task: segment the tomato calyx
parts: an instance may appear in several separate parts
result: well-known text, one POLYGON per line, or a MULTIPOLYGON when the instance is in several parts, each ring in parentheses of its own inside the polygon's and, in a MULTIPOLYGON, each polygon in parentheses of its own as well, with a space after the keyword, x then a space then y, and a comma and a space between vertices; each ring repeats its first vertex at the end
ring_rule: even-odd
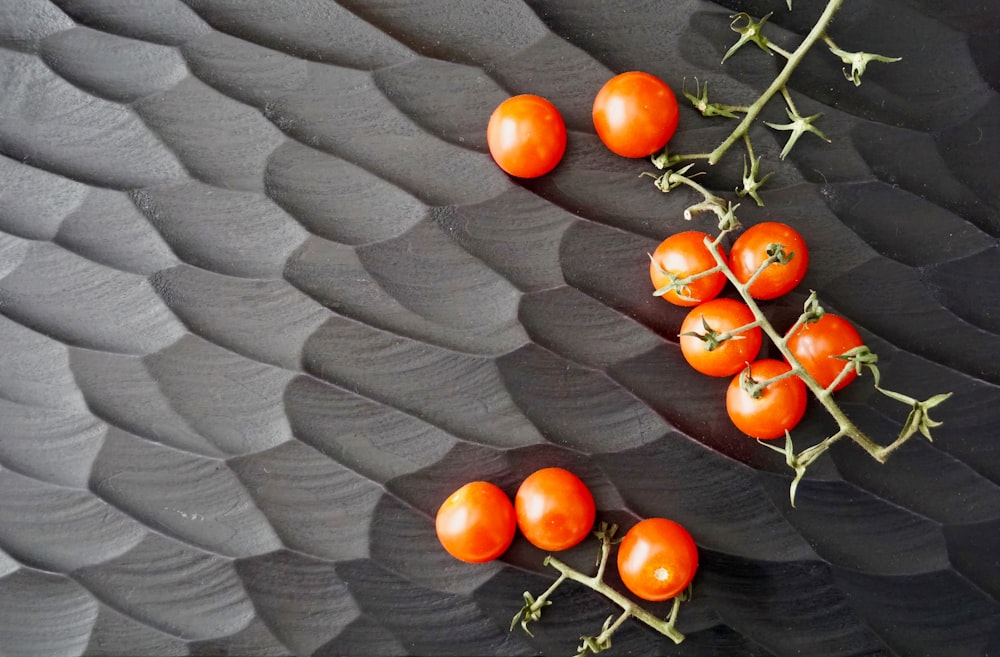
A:
POLYGON ((731 16, 732 21, 730 27, 735 32, 740 35, 738 40, 727 52, 722 59, 723 63, 738 50, 748 43, 753 43, 769 55, 773 56, 770 41, 763 34, 763 27, 774 12, 770 12, 757 22, 747 12, 741 12, 731 16))
POLYGON ((847 376, 852 372, 856 375, 860 375, 865 367, 874 367, 878 360, 878 356, 865 345, 861 345, 833 357, 835 359, 851 364, 851 367, 845 367, 842 371, 827 388, 832 390, 836 389, 841 380, 847 376))
POLYGON ((740 385, 745 392, 753 399, 760 399, 763 395, 768 386, 775 384, 781 381, 792 377, 799 376, 800 373, 794 367, 781 374, 762 380, 757 380, 753 378, 750 363, 740 374, 740 385))
POLYGON ((766 252, 769 257, 769 265, 771 262, 783 265, 788 264, 795 256, 795 252, 786 252, 784 244, 778 243, 772 243, 767 246, 766 252))
POLYGON ((703 299, 692 297, 691 284, 697 281, 722 271, 722 266, 717 266, 689 276, 678 276, 674 273, 667 270, 656 260, 652 254, 647 254, 652 264, 660 275, 668 279, 668 283, 654 290, 653 296, 661 297, 671 292, 675 294, 678 299, 694 304, 700 303, 703 299))
POLYGON ((785 334, 782 341, 786 346, 791 338, 804 326, 808 324, 814 324, 818 322, 825 316, 826 312, 824 308, 819 304, 816 291, 810 289, 810 293, 803 305, 803 311, 792 326, 788 330, 785 334))
POLYGON ((760 156, 754 156, 752 149, 748 145, 749 167, 748 166, 747 156, 744 156, 742 182, 742 187, 738 188, 736 192, 739 197, 750 196, 756 203, 758 207, 763 207, 764 204, 759 195, 759 191, 774 172, 770 172, 759 178, 759 171, 761 160, 760 156))
MULTIPOLYGON (((933 442, 930 429, 941 426, 943 422, 932 420, 929 416, 929 411, 935 408, 952 396, 952 392, 937 394, 923 401, 901 393, 883 388, 881 384, 879 368, 873 363, 865 363, 866 367, 871 370, 874 380, 874 388, 884 395, 911 408, 910 412, 895 442, 881 449, 875 458, 883 464, 890 454, 907 439, 918 432, 926 438, 929 442, 933 442)), ((871 354, 868 359, 875 355, 871 354)))
POLYGON ((790 432, 786 430, 785 435, 785 443, 783 448, 777 447, 764 440, 758 439, 758 443, 785 456, 786 465, 793 470, 795 474, 789 488, 790 505, 795 508, 795 500, 797 489, 806 472, 807 467, 826 450, 815 450, 811 452, 804 450, 800 453, 795 452, 790 432))
POLYGON ((825 309, 819 304, 816 291, 810 289, 810 293, 803 305, 803 311, 798 322, 788 334, 793 334, 795 329, 803 323, 814 323, 819 321, 826 313, 825 309))
POLYGON ((762 385, 760 382, 753 378, 751 368, 749 363, 747 363, 747 367, 740 373, 740 386, 745 391, 754 399, 759 399, 763 392, 765 385, 762 385))
POLYGON ((650 279, 654 287, 654 295, 676 305, 694 306, 717 297, 727 282, 723 264, 727 259, 717 241, 713 241, 708 234, 698 231, 681 231, 664 239, 650 255, 650 279))
POLYGON ((813 124, 817 120, 822 117, 820 113, 804 117, 790 107, 785 109, 790 122, 786 124, 779 124, 765 121, 765 124, 775 130, 787 131, 791 133, 779 156, 781 160, 785 159, 801 136, 810 132, 828 143, 832 143, 829 138, 813 124))
POLYGON ((582 656, 590 654, 596 654, 611 648, 611 635, 632 615, 627 611, 623 611, 616 619, 614 615, 610 615, 603 624, 601 633, 595 636, 582 636, 577 655, 582 656))
POLYGON ((732 105, 726 105, 718 103, 709 103, 708 96, 708 83, 701 85, 697 78, 695 78, 695 93, 693 94, 686 89, 686 77, 682 83, 682 95, 690 101, 693 105, 703 116, 708 117, 720 116, 728 118, 738 118, 738 113, 743 113, 748 108, 732 105))
POLYGON ((861 82, 861 77, 865 71, 868 64, 874 61, 876 62, 891 63, 901 61, 900 57, 889 57, 862 51, 850 52, 840 49, 828 36, 824 36, 824 40, 827 44, 832 54, 840 58, 843 63, 852 66, 849 73, 846 68, 843 71, 845 78, 849 81, 853 82, 855 86, 860 86, 861 82))
MULTIPOLYGON (((542 608, 552 604, 551 600, 548 600, 548 591, 537 599, 528 591, 523 592, 524 606, 515 614, 512 620, 509 631, 512 631, 519 624, 524 632, 533 639, 534 635, 527 625, 532 622, 540 621, 542 616, 542 608)), ((558 581, 560 585, 565 578, 561 577, 558 581)), ((548 557, 543 564, 548 565, 548 557)))
POLYGON ((728 341, 733 340, 742 340, 746 339, 744 332, 760 325, 758 320, 734 329, 722 332, 715 330, 708 322, 706 318, 702 317, 702 332, 694 331, 688 331, 678 334, 678 337, 693 337, 701 341, 705 351, 714 351, 728 341))
POLYGON ((761 277, 770 265, 775 264, 781 266, 785 266, 789 264, 795 256, 795 252, 786 252, 786 247, 780 243, 769 243, 765 250, 767 258, 762 261, 744 283, 749 288, 761 277))

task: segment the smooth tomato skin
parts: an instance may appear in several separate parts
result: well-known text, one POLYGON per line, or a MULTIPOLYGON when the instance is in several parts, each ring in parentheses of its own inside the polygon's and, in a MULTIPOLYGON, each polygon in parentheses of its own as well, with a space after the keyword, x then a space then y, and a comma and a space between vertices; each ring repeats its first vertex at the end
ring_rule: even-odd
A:
POLYGON ((721 334, 751 323, 755 320, 753 313, 745 303, 727 298, 717 298, 698 305, 689 312, 681 325, 679 342, 683 357, 694 369, 709 376, 731 376, 743 370, 747 363, 757 358, 763 339, 761 328, 756 327, 746 330, 723 342, 710 351, 703 340, 685 333, 705 334, 704 321, 715 332, 721 334))
POLYGON ((737 279, 742 283, 746 283, 761 264, 768 258, 767 249, 770 244, 782 244, 786 252, 795 254, 787 264, 771 263, 752 284, 749 289, 751 296, 756 299, 767 300, 779 297, 793 290, 804 277, 808 266, 809 255, 805 241, 799 233, 788 225, 778 222, 766 222, 749 227, 734 243, 730 250, 730 266, 737 279))
MULTIPOLYGON (((782 437, 799 423, 805 413, 808 394, 804 383, 799 377, 793 376, 768 385, 756 399, 743 389, 741 384, 742 372, 733 378, 727 390, 726 403, 728 415, 736 427, 751 437, 762 439, 772 439, 782 437)), ((758 381, 770 379, 792 369, 786 362, 772 359, 761 359, 750 364, 751 376, 758 381)))
MULTIPOLYGON (((828 387, 849 363, 836 357, 852 349, 864 345, 863 340, 858 332, 849 321, 839 316, 827 313, 817 321, 805 324, 789 337, 786 344, 794 356, 810 375, 824 388, 828 387)), ((852 368, 834 390, 840 390, 856 378, 857 374, 852 368)))
POLYGON ((651 518, 640 521, 627 532, 618 548, 617 563, 618 571, 625 586, 639 598, 650 601, 663 601, 674 597, 685 590, 693 579, 698 567, 698 552, 696 544, 688 531, 678 523, 664 518, 651 518))
POLYGON ((444 548, 457 559, 470 563, 482 563, 495 559, 505 552, 513 540, 516 529, 516 521, 513 506, 508 496, 496 485, 483 481, 474 481, 461 487, 447 498, 437 512, 435 525, 438 538, 444 548))
POLYGON ((547 99, 531 94, 522 94, 503 101, 493 112, 487 125, 487 142, 491 155, 500 168, 512 176, 523 178, 535 178, 550 172, 561 160, 566 149, 567 133, 564 121, 558 109, 547 99))
MULTIPOLYGON (((684 231, 670 236, 658 245, 652 256, 650 264, 650 277, 655 291, 671 283, 670 279, 660 269, 670 272, 681 279, 716 267, 716 262, 704 241, 709 235, 699 231, 684 231)), ((714 298, 721 292, 727 281, 725 274, 720 271, 690 283, 686 296, 694 300, 685 299, 678 295, 676 290, 670 290, 662 295, 663 299, 676 305, 690 307, 714 298)), ((718 250, 725 263, 726 257, 720 246, 718 250)))
POLYGON ((594 498, 585 483, 574 474, 562 468, 552 467, 539 470, 530 475, 523 481, 516 494, 514 504, 518 527, 526 539, 535 546, 546 551, 558 551, 568 549, 580 543, 592 530, 596 516, 596 508, 594 498))
POLYGON ((673 135, 677 128, 679 116, 677 100, 671 88, 656 76, 641 71, 630 71, 615 76, 604 85, 596 96, 592 112, 593 121, 598 136, 611 151, 623 157, 634 158, 646 157, 662 149, 673 135))

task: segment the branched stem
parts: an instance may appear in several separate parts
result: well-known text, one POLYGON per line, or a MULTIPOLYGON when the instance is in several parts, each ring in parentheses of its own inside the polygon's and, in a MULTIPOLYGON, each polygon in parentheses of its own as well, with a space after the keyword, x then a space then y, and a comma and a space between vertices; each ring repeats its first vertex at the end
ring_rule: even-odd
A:
POLYGON ((567 577, 564 573, 532 604, 537 610, 548 604, 548 599, 563 582, 567 577))
POLYGON ((799 46, 793 52, 788 54, 785 65, 769 86, 753 104, 749 106, 743 118, 730 135, 717 147, 709 155, 708 160, 709 164, 714 164, 739 140, 747 133, 753 123, 770 100, 785 88, 792 74, 815 43, 821 39, 833 17, 840 8, 844 0, 829 0, 823 12, 811 30, 799 46))
POLYGON ((782 337, 779 347, 786 345, 788 337, 794 334, 799 329, 809 321, 809 314, 805 312, 798 317, 796 321, 788 331, 785 336, 782 337))
POLYGON ((768 42, 767 47, 772 51, 780 55, 786 59, 789 59, 793 54, 784 49, 778 46, 772 42, 768 42))
POLYGON ((511 629, 519 624, 529 635, 528 622, 540 619, 542 608, 550 604, 549 597, 565 580, 572 580, 602 595, 622 609, 622 613, 616 618, 610 617, 598 635, 584 638, 577 657, 609 649, 612 635, 628 618, 635 618, 678 644, 684 640, 685 636, 674 627, 681 601, 687 598, 684 593, 675 598, 670 613, 666 619, 659 618, 635 603, 603 581, 617 526, 601 522, 596 533, 601 543, 596 573, 590 577, 549 554, 543 563, 554 568, 560 573, 556 581, 541 595, 535 600, 528 591, 524 595, 526 604, 513 618, 511 629))
POLYGON ((745 338, 744 332, 760 326, 759 320, 754 321, 722 333, 715 333, 710 326, 705 323, 704 327, 706 334, 697 334, 702 340, 706 342, 706 348, 710 350, 723 343, 730 340, 737 340, 745 338))
POLYGON ((798 115, 798 110, 792 97, 790 92, 788 91, 787 87, 782 87, 781 92, 782 96, 785 101, 787 105, 789 110, 794 114, 798 115))
MULTIPOLYGON (((743 384, 753 397, 766 393, 767 386, 793 376, 799 377, 837 424, 837 432, 796 454, 790 434, 786 430, 784 450, 762 440, 761 444, 783 455, 795 474, 788 493, 794 507, 795 493, 807 467, 845 436, 850 438, 881 464, 917 432, 931 440, 930 429, 941 424, 929 418, 929 411, 950 397, 950 393, 936 395, 923 402, 881 387, 875 356, 863 346, 838 356, 846 363, 833 382, 824 388, 810 375, 788 346, 788 337, 808 322, 822 318, 823 310, 816 302, 814 292, 807 301, 803 311, 786 336, 778 333, 748 290, 770 265, 783 266, 795 256, 778 243, 768 246, 768 257, 744 283, 738 280, 718 248, 726 235, 740 227, 734 212, 738 206, 717 196, 685 174, 695 165, 690 163, 676 171, 670 169, 679 163, 703 160, 714 166, 736 142, 742 140, 746 148, 742 186, 736 190, 740 197, 749 196, 759 205, 764 205, 757 192, 771 174, 759 176, 760 158, 756 158, 749 134, 750 128, 776 94, 782 94, 790 123, 768 126, 791 133, 779 157, 784 158, 805 132, 827 139, 813 123, 820 115, 802 117, 786 84, 811 48, 822 39, 831 52, 852 68, 843 74, 857 85, 869 62, 894 62, 899 58, 841 50, 825 31, 845 0, 828 0, 823 12, 798 47, 790 52, 770 42, 761 32, 770 14, 756 21, 744 12, 733 16, 732 29, 742 36, 724 55, 723 62, 749 42, 771 55, 778 54, 786 60, 777 76, 751 106, 708 102, 708 85, 696 82, 694 95, 685 88, 681 91, 702 115, 741 119, 731 133, 712 152, 675 155, 665 151, 652 157, 652 164, 665 173, 654 177, 657 188, 666 193, 684 185, 702 196, 703 200, 685 209, 685 220, 708 211, 718 216, 718 235, 704 240, 717 265, 696 275, 680 278, 668 274, 670 283, 655 292, 659 296, 673 289, 682 299, 692 281, 722 271, 754 315, 755 321, 718 335, 706 325, 706 333, 713 333, 706 345, 743 337, 738 334, 758 326, 792 367, 788 372, 764 381, 753 381, 748 366, 743 375, 743 384), (876 391, 910 407, 910 414, 896 439, 887 446, 879 445, 854 424, 833 399, 833 391, 853 371, 859 372, 864 366, 871 370, 876 391)), ((675 596, 668 618, 662 619, 652 614, 603 582, 617 526, 601 523, 596 533, 601 542, 595 575, 586 575, 551 555, 543 563, 559 571, 559 577, 537 598, 525 591, 523 608, 512 618, 511 631, 518 624, 530 635, 528 624, 541 619, 542 609, 551 604, 550 596, 568 579, 576 582, 604 596, 623 611, 608 617, 598 635, 581 637, 577 657, 599 653, 611 647, 612 635, 630 618, 636 619, 679 644, 685 636, 674 627, 681 603, 688 598, 688 592, 675 596)))
MULTIPOLYGON (((830 396, 838 389, 838 387, 854 369, 854 366, 850 363, 845 363, 845 365, 829 385, 824 389, 823 394, 824 398, 830 396)), ((785 335, 792 335, 791 331, 785 335)))
MULTIPOLYGON (((762 381, 758 381, 748 382, 747 390, 751 397, 758 398, 768 386, 786 379, 798 376, 800 373, 793 368, 778 375, 762 381)), ((743 371, 749 375, 749 369, 743 371)))
MULTIPOLYGON (((709 101, 709 85, 695 79, 695 93, 688 91, 685 84, 682 88, 682 93, 704 117, 740 118, 737 125, 725 139, 709 153, 671 154, 666 150, 652 157, 652 163, 659 169, 667 169, 683 162, 705 160, 713 166, 741 139, 745 142, 749 159, 744 162, 743 186, 737 190, 740 196, 749 196, 759 205, 764 205, 758 193, 769 174, 758 180, 759 161, 754 155, 748 131, 770 101, 779 93, 783 96, 790 122, 786 124, 764 123, 773 129, 791 133, 779 157, 784 160, 804 133, 809 132, 826 141, 830 141, 814 124, 821 115, 801 116, 788 87, 789 80, 808 53, 821 40, 832 54, 851 67, 843 69, 845 77, 857 86, 870 62, 895 62, 901 59, 861 51, 849 52, 839 48, 827 32, 830 23, 843 4, 845 0, 828 0, 823 11, 808 33, 794 50, 790 52, 770 41, 764 34, 765 25, 772 14, 756 20, 745 12, 733 14, 730 28, 740 36, 723 57, 723 62, 746 45, 752 43, 771 56, 780 55, 786 62, 762 94, 751 105, 734 105, 709 101)), ((793 2, 788 0, 789 11, 793 2)))
MULTIPOLYGON (((767 267, 774 263, 779 261, 779 256, 775 255, 771 255, 761 263, 748 279, 745 283, 741 283, 741 285, 745 285, 748 290, 754 282, 759 278, 767 267)), ((722 260, 722 267, 726 264, 724 260, 722 260)))
POLYGON ((598 578, 584 575, 570 566, 553 557, 548 560, 548 564, 570 579, 577 582, 606 597, 621 608, 629 615, 644 623, 678 643, 683 641, 684 635, 674 628, 672 619, 664 620, 652 614, 636 604, 598 578))
MULTIPOLYGON (((699 278, 721 271, 735 288, 756 319, 750 326, 758 326, 776 347, 791 367, 789 371, 771 379, 758 382, 751 379, 748 370, 744 371, 744 385, 751 396, 759 396, 771 384, 792 376, 798 376, 836 423, 838 430, 829 437, 797 454, 793 450, 791 437, 787 434, 785 450, 766 445, 786 455, 787 464, 797 473, 790 488, 791 503, 794 507, 796 489, 808 465, 842 438, 848 437, 878 462, 883 463, 912 436, 919 432, 931 441, 930 429, 941 424, 930 419, 928 412, 948 398, 950 393, 937 395, 923 401, 880 387, 879 372, 875 364, 877 358, 865 347, 860 347, 840 356, 845 362, 843 369, 827 387, 822 386, 808 372, 788 346, 788 338, 805 323, 822 318, 824 311, 818 304, 814 293, 807 299, 802 312, 788 333, 782 335, 774 328, 750 292, 750 287, 766 268, 776 264, 780 266, 790 261, 795 254, 785 252, 782 244, 769 244, 767 257, 746 281, 739 280, 717 248, 724 236, 737 228, 739 224, 732 212, 734 208, 702 186, 689 179, 681 172, 667 172, 661 178, 668 180, 670 190, 684 185, 701 193, 705 199, 691 208, 711 207, 722 216, 719 209, 725 206, 730 223, 720 224, 720 232, 716 237, 706 236, 704 243, 717 265, 702 273, 685 278, 684 283, 689 284, 699 278), (850 419, 833 398, 833 392, 852 370, 860 371, 864 366, 873 373, 875 388, 883 394, 910 407, 911 412, 894 442, 884 446, 874 441, 850 419)), ((732 336, 715 336, 718 340, 732 336)))
MULTIPOLYGON (((740 282, 730 268, 726 264, 723 256, 716 251, 711 252, 728 279, 734 286, 759 322, 759 326, 775 345, 791 367, 790 373, 798 375, 813 394, 837 423, 839 428, 837 439, 847 435, 879 462, 885 462, 888 455, 883 447, 868 437, 843 411, 835 402, 829 392, 810 375, 788 346, 786 338, 775 329, 750 293, 748 284, 740 282)), ((818 445, 824 445, 823 452, 831 446, 835 440, 829 442, 825 441, 818 445)), ((844 369, 852 367, 848 362, 844 369)), ((899 446, 895 445, 889 453, 899 446)))

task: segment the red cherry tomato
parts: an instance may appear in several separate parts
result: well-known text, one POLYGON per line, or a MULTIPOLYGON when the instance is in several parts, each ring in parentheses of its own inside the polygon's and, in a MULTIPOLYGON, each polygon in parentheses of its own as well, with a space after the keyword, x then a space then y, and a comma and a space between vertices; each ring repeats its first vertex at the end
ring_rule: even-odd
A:
POLYGON ((779 222, 766 222, 749 227, 734 243, 730 251, 730 266, 737 279, 742 283, 746 283, 760 266, 769 256, 768 250, 774 245, 781 245, 785 254, 792 256, 786 264, 774 262, 767 266, 748 289, 754 298, 764 300, 777 298, 791 291, 804 277, 807 269, 809 256, 807 247, 801 235, 791 227, 779 222))
MULTIPOLYGON (((673 235, 661 242, 652 255, 650 266, 650 277, 655 290, 659 290, 670 284, 670 273, 679 278, 685 278, 717 267, 716 262, 703 240, 709 235, 698 231, 685 231, 673 235)), ((724 287, 727 279, 722 272, 718 271, 690 283, 682 296, 672 289, 662 294, 662 298, 676 305, 683 306, 693 306, 716 297, 724 287)), ((720 246, 718 250, 725 263, 725 255, 720 246)))
POLYGON ((638 523, 627 532, 618 549, 617 562, 619 573, 625 586, 638 597, 650 601, 663 601, 674 597, 685 590, 692 581, 698 566, 698 553, 696 544, 687 530, 676 522, 662 518, 649 518, 638 523))
MULTIPOLYGON (((787 346, 806 371, 824 388, 830 386, 843 369, 848 366, 847 362, 836 357, 864 344, 860 335, 850 322, 839 316, 826 313, 818 321, 805 324, 798 329, 787 339, 787 346)), ((856 378, 856 373, 852 367, 834 390, 840 390, 856 378)))
POLYGON ((662 149, 673 135, 676 129, 679 117, 677 100, 671 88, 660 79, 648 73, 633 71, 615 76, 604 85, 595 98, 592 114, 596 131, 603 143, 613 152, 624 157, 635 158, 646 157, 662 149))
POLYGON ((756 327, 743 331, 720 343, 713 342, 713 338, 747 325, 755 321, 753 313, 745 303, 727 298, 719 298, 700 304, 689 312, 681 326, 679 342, 683 356, 694 369, 709 376, 731 376, 739 372, 751 361, 755 359, 762 345, 762 330, 756 327), (697 337, 707 335, 708 339, 697 337))
POLYGON ((577 545, 592 531, 596 515, 596 508, 592 494, 582 480, 565 469, 553 467, 538 470, 524 480, 516 494, 514 503, 518 526, 527 540, 535 546, 547 551, 561 551, 577 545))
POLYGON ((525 94, 506 99, 496 108, 490 118, 487 129, 487 142, 492 157, 503 170, 511 175, 522 178, 535 178, 550 172, 562 159, 567 144, 567 132, 562 116, 554 105, 546 99, 535 95, 525 94))
MULTIPOLYGON (((756 399, 743 387, 743 372, 734 377, 727 390, 726 405, 730 419, 740 430, 752 437, 763 439, 770 439, 784 436, 786 431, 797 425, 805 413, 808 394, 805 385, 799 377, 791 376, 766 386, 756 399)), ((764 359, 752 363, 749 367, 751 377, 759 383, 792 370, 790 366, 783 361, 764 359)))
POLYGON ((457 559, 471 563, 483 563, 496 558, 505 552, 513 540, 516 529, 516 521, 513 506, 507 495, 497 486, 489 482, 475 481, 463 486, 449 496, 438 510, 436 517, 436 530, 438 538, 444 548, 457 559))

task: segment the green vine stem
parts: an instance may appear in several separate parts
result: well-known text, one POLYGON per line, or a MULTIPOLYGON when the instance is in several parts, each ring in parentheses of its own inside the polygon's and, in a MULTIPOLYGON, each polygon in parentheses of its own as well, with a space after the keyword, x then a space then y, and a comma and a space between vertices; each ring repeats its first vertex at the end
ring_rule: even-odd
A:
POLYGON ((606 620, 600 633, 594 636, 583 636, 576 657, 599 653, 610 648, 612 635, 628 618, 635 618, 678 644, 684 640, 685 636, 674 627, 681 603, 688 598, 689 592, 674 597, 670 614, 664 619, 655 616, 604 582, 604 576, 617 529, 617 525, 601 522, 595 534, 601 543, 596 573, 588 576, 549 554, 543 563, 556 569, 560 574, 553 584, 542 594, 535 599, 529 591, 524 593, 525 604, 512 619, 511 630, 519 624, 530 637, 529 623, 540 620, 542 609, 552 603, 549 598, 555 590, 567 580, 572 580, 602 595, 623 610, 617 617, 613 615, 606 620))
POLYGON ((929 412, 950 397, 951 393, 939 394, 922 401, 882 387, 876 357, 867 347, 859 347, 839 356, 845 361, 844 367, 836 379, 827 387, 821 386, 805 369, 787 345, 788 337, 804 324, 822 317, 824 311, 817 301, 815 291, 809 296, 800 315, 787 334, 783 335, 775 329, 749 291, 750 284, 769 265, 786 263, 794 254, 786 254, 782 245, 776 243, 769 248, 770 255, 745 283, 738 280, 716 247, 726 235, 738 227, 733 207, 681 173, 666 172, 656 186, 665 192, 684 185, 702 194, 705 200, 691 207, 700 211, 711 210, 720 218, 719 236, 707 237, 704 243, 718 265, 704 273, 682 279, 686 285, 711 272, 722 271, 754 315, 756 324, 765 333, 791 367, 790 372, 766 381, 747 381, 748 392, 759 394, 767 385, 787 376, 798 376, 837 424, 839 430, 820 442, 795 454, 790 434, 786 434, 785 448, 781 449, 761 440, 763 445, 785 455, 787 464, 796 472, 790 488, 791 505, 795 507, 795 492, 808 466, 843 437, 849 438, 867 452, 876 461, 883 463, 910 438, 918 433, 932 441, 931 429, 942 424, 929 418, 929 412), (873 440, 850 419, 832 397, 836 386, 852 370, 859 372, 866 368, 872 372, 875 388, 884 395, 910 407, 910 413, 895 440, 884 446, 873 440))
MULTIPOLYGON (((739 206, 726 201, 693 180, 692 162, 674 171, 670 167, 689 161, 702 160, 713 166, 740 140, 746 149, 741 187, 736 189, 740 197, 750 196, 759 206, 764 204, 758 192, 771 174, 760 177, 760 158, 755 154, 748 132, 767 104, 776 96, 782 96, 789 122, 782 124, 764 122, 769 128, 790 133, 779 157, 784 159, 804 134, 811 133, 826 141, 830 140, 814 125, 821 115, 802 116, 786 84, 810 50, 822 41, 832 54, 852 68, 843 70, 845 77, 857 85, 869 62, 894 62, 900 59, 862 52, 849 52, 839 48, 826 31, 845 0, 828 0, 820 16, 798 46, 791 52, 774 44, 763 33, 771 13, 758 20, 743 12, 733 15, 730 28, 740 36, 724 55, 723 62, 744 46, 751 43, 770 56, 779 55, 785 59, 784 65, 763 93, 751 105, 732 105, 709 102, 707 82, 703 84, 696 80, 694 94, 682 86, 682 93, 704 117, 739 118, 739 122, 729 135, 711 151, 704 153, 673 155, 665 151, 652 157, 652 164, 665 173, 653 176, 656 187, 665 193, 683 186, 696 191, 704 199, 688 207, 683 214, 687 220, 700 213, 713 212, 718 218, 718 236, 705 240, 717 266, 702 274, 680 278, 667 276, 669 283, 654 293, 661 296, 671 290, 683 297, 693 280, 721 271, 734 286, 755 317, 755 322, 792 367, 791 372, 781 376, 798 376, 837 424, 837 431, 811 447, 795 454, 791 437, 787 432, 783 450, 761 440, 762 445, 786 455, 786 463, 796 472, 790 487, 790 503, 795 506, 795 493, 807 467, 839 440, 848 437, 881 464, 917 432, 931 440, 931 428, 941 425, 929 417, 929 411, 950 397, 950 392, 921 401, 881 387, 877 358, 866 346, 839 356, 846 362, 835 382, 824 388, 809 374, 787 346, 787 337, 804 324, 818 319, 824 314, 813 293, 808 299, 803 312, 786 335, 781 335, 768 320, 747 289, 768 265, 785 264, 794 254, 785 253, 783 245, 770 245, 769 257, 744 284, 738 280, 717 248, 725 236, 740 227, 735 211, 739 206), (833 398, 835 388, 852 370, 859 374, 866 368, 872 372, 875 388, 884 395, 910 407, 909 415, 896 439, 884 446, 871 439, 846 415, 833 398)), ((767 385, 778 380, 754 381, 744 372, 744 386, 750 394, 760 395, 767 385)), ((713 334, 704 342, 708 348, 734 336, 713 334)))
MULTIPOLYGON (((768 127, 778 131, 788 131, 789 135, 779 157, 785 159, 804 134, 811 133, 826 141, 830 141, 815 124, 821 115, 802 116, 797 109, 787 85, 792 75, 812 48, 818 43, 823 42, 832 54, 851 67, 850 71, 844 68, 844 76, 857 86, 868 64, 872 62, 895 62, 901 59, 863 52, 850 52, 840 49, 827 33, 827 29, 836 14, 844 4, 844 0, 828 0, 821 14, 797 48, 790 52, 774 44, 764 34, 764 27, 771 13, 758 20, 743 12, 733 15, 731 29, 739 34, 739 38, 724 55, 723 62, 744 46, 750 43, 772 56, 779 55, 785 59, 784 65, 763 93, 751 105, 733 105, 709 102, 707 82, 703 85, 696 80, 695 93, 691 93, 682 85, 682 93, 704 117, 716 117, 739 118, 739 122, 729 135, 710 152, 682 154, 671 154, 666 150, 652 157, 652 163, 661 171, 686 161, 703 160, 713 166, 739 141, 745 142, 749 161, 745 159, 742 185, 737 191, 740 196, 749 196, 759 205, 764 205, 759 196, 759 189, 770 174, 759 179, 759 158, 755 157, 749 136, 750 129, 761 113, 774 97, 780 95, 784 101, 789 122, 783 124, 764 122, 768 127)), ((787 5, 791 11, 791 0, 787 5)))
POLYGON ((708 164, 715 164, 726 152, 731 147, 747 133, 754 121, 773 96, 785 89, 788 81, 795 70, 815 43, 821 39, 834 16, 845 0, 830 0, 823 12, 811 30, 799 46, 789 55, 783 68, 764 92, 749 108, 743 119, 730 135, 708 155, 708 164))

